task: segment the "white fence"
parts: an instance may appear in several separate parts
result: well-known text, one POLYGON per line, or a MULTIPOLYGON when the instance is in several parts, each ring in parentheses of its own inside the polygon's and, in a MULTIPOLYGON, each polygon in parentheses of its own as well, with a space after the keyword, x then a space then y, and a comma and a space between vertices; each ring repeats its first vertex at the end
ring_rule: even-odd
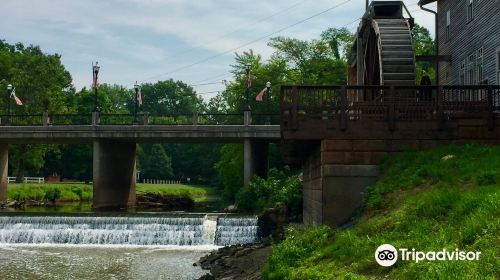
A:
POLYGON ((179 180, 170 180, 152 179, 142 179, 142 183, 149 184, 181 184, 181 181, 179 180))
MULTIPOLYGON (((24 177, 24 183, 45 183, 45 181, 44 177, 24 177)), ((16 177, 8 177, 8 183, 14 183, 16 181, 16 177)))

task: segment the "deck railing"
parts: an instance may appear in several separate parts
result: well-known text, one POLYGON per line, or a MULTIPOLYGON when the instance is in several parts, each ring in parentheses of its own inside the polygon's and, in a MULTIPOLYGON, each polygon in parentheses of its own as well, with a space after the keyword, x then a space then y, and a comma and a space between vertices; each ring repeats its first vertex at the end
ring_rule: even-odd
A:
POLYGON ((355 86, 281 86, 280 104, 282 124, 290 128, 295 129, 300 119, 338 119, 343 123, 352 120, 375 120, 392 122, 401 121, 430 120, 440 120, 452 118, 487 118, 492 120, 500 115, 500 86, 491 86, 355 86))

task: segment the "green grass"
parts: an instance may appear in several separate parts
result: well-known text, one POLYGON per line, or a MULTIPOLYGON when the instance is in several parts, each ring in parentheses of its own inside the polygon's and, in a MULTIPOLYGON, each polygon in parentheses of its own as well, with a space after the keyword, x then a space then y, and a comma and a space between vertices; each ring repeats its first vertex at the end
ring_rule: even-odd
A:
POLYGON ((500 279, 500 147, 489 147, 474 145, 461 146, 450 146, 419 152, 409 152, 387 159, 383 164, 383 177, 370 189, 363 213, 354 227, 348 230, 333 230, 326 227, 312 228, 303 231, 289 230, 286 240, 275 246, 263 272, 266 279, 481 279, 500 279), (445 248, 449 250, 482 251, 479 261, 425 261, 417 263, 399 260, 395 265, 389 268, 380 267, 375 261, 374 256, 375 248, 384 243, 392 244, 397 248, 414 248, 421 251, 437 251, 445 248), (453 159, 441 160, 445 155, 455 155, 453 159))
MULTIPOLYGON (((51 200, 54 196, 61 201, 88 201, 92 199, 92 185, 88 185, 80 183, 47 183, 43 184, 9 184, 8 187, 7 196, 9 200, 32 200, 41 201, 45 199, 51 200)), ((137 194, 149 192, 174 195, 187 196, 198 202, 205 201, 210 196, 215 195, 215 189, 209 187, 179 184, 171 185, 162 185, 138 184, 136 190, 137 194)))

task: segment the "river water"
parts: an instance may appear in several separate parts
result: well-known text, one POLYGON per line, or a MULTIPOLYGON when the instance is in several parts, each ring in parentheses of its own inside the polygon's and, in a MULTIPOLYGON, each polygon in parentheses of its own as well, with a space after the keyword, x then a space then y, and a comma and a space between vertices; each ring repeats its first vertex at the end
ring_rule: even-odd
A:
POLYGON ((177 214, 168 216, 94 216, 90 215, 80 216, 0 216, 0 279, 195 279, 208 272, 193 265, 200 257, 221 246, 254 242, 257 237, 257 217, 240 217, 223 215, 177 214))

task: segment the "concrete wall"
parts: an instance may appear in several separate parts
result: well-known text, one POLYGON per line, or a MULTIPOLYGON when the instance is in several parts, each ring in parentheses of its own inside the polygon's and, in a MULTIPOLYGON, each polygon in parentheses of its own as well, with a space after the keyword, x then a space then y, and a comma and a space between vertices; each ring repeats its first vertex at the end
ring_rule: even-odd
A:
POLYGON ((107 210, 131 208, 135 207, 136 193, 135 171, 136 159, 136 143, 130 142, 122 142, 107 140, 99 140, 94 142, 93 153, 93 208, 99 210, 107 210))
POLYGON ((375 164, 382 155, 382 152, 361 151, 353 151, 353 145, 352 141, 323 140, 319 146, 308 156, 303 166, 303 194, 304 198, 303 207, 303 220, 305 225, 315 225, 326 224, 332 226, 338 226, 348 222, 362 204, 363 196, 368 186, 372 185, 377 180, 379 173, 379 167, 375 164))
POLYGON ((8 145, 6 144, 0 144, 0 202, 6 200, 7 196, 8 174, 8 145))

